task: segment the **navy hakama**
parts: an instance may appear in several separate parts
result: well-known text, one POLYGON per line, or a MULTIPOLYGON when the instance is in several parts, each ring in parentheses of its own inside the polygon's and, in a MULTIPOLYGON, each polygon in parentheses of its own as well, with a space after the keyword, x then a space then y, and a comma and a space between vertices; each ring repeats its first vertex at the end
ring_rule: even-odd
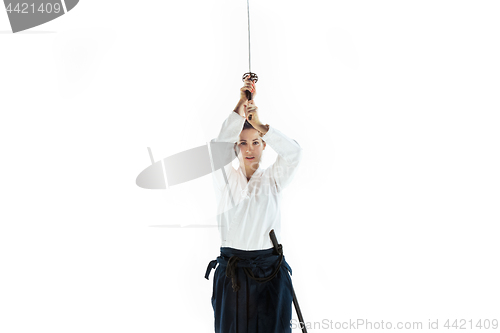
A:
POLYGON ((280 256, 274 253, 274 248, 262 250, 248 251, 225 247, 221 247, 221 255, 209 263, 205 276, 207 280, 212 268, 217 267, 214 275, 213 292, 211 300, 215 318, 215 333, 291 333, 292 306, 293 294, 292 282, 290 276, 292 272, 291 268, 283 257, 281 266, 275 277, 266 282, 259 282, 248 276, 253 274, 256 279, 271 276, 280 261, 280 256))

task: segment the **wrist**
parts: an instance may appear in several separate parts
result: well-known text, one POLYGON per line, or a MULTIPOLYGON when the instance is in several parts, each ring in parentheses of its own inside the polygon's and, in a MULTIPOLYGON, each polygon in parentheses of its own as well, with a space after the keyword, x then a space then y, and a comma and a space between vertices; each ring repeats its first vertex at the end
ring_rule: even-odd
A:
POLYGON ((237 104, 233 111, 239 115, 243 117, 245 116, 244 113, 243 104, 244 106, 244 101, 240 100, 237 104))
POLYGON ((268 132, 269 128, 269 125, 268 124, 264 125, 262 124, 258 124, 260 125, 256 126, 258 131, 264 134, 264 135, 268 132))

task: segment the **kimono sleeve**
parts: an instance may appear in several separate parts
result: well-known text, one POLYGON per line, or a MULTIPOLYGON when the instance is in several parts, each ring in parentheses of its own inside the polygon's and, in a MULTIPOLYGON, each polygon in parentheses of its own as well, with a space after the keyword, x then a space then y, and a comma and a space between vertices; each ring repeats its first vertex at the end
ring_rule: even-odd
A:
POLYGON ((231 163, 236 157, 234 150, 234 145, 238 140, 240 134, 245 122, 245 118, 232 111, 223 123, 218 137, 211 140, 210 145, 212 172, 214 187, 219 190, 223 190, 234 172, 235 171, 231 163), (229 143, 220 145, 216 143, 229 143))
POLYGON ((261 138, 268 144, 269 144, 278 155, 275 162, 271 167, 271 172, 275 180, 279 190, 284 188, 290 184, 299 166, 302 156, 302 150, 303 150, 296 140, 290 138, 273 127, 269 127, 268 132, 261 138))

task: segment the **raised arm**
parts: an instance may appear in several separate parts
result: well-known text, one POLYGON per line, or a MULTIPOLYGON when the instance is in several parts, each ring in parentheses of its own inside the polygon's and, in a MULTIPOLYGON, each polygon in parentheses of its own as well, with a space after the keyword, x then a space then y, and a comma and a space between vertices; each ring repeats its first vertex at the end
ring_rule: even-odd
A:
MULTIPOLYGON (((254 96, 256 95, 256 91, 255 86, 252 81, 246 80, 244 85, 240 90, 240 98, 234 110, 231 112, 223 123, 220 131, 218 137, 211 140, 211 143, 219 142, 236 143, 238 140, 246 119, 245 114, 245 109, 248 102, 245 91, 252 91, 254 96)), ((223 190, 234 169, 230 162, 223 167, 224 172, 217 170, 212 169, 212 173, 215 187, 220 190, 223 190)), ((233 160, 236 156, 234 150, 234 146, 228 146, 221 151, 221 148, 217 149, 215 145, 211 145, 212 166, 216 165, 218 161, 214 161, 214 156, 223 160, 233 160)))
POLYGON ((268 132, 261 138, 268 144, 269 144, 278 155, 274 163, 271 168, 272 174, 280 190, 289 185, 293 178, 299 166, 302 156, 302 150, 303 150, 296 140, 290 138, 275 128, 270 126, 268 132))
POLYGON ((247 119, 253 127, 265 135, 261 138, 277 152, 278 156, 271 168, 272 175, 275 180, 279 190, 286 187, 294 177, 302 156, 302 149, 296 141, 288 137, 275 128, 268 125, 264 125, 259 118, 258 109, 252 100, 248 102, 246 109, 245 107, 247 119), (248 120, 250 114, 252 115, 252 119, 248 120))

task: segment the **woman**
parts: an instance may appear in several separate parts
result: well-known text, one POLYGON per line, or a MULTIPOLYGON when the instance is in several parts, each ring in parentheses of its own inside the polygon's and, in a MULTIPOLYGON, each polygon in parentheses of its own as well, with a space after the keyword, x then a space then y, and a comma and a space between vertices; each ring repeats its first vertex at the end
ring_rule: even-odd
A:
POLYGON ((292 294, 291 269, 286 260, 280 260, 280 256, 275 252, 268 233, 273 229, 280 240, 281 221, 280 208, 282 190, 290 183, 300 162, 302 149, 296 141, 289 138, 272 126, 262 124, 254 100, 247 101, 246 90, 251 91, 256 96, 255 84, 247 77, 244 87, 240 88, 240 99, 235 109, 223 123, 219 136, 210 142, 228 142, 235 143, 234 150, 239 160, 239 167, 236 171, 230 163, 212 174, 214 181, 219 213, 217 217, 221 239, 221 253, 217 260, 210 261, 206 275, 207 280, 211 270, 217 266, 214 275, 213 293, 211 299, 215 317, 215 333, 291 332, 290 323, 292 316, 292 294), (260 166, 261 157, 268 143, 278 154, 275 163, 264 170, 260 166))

